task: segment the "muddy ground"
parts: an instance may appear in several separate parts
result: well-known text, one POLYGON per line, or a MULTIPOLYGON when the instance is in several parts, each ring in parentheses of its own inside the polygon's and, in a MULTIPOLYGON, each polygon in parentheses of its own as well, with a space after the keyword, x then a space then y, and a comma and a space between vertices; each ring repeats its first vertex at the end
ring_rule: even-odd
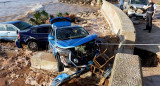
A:
MULTIPOLYGON (((39 51, 33 52, 27 49, 28 48, 21 49, 17 48, 14 42, 8 42, 0 41, 0 85, 3 86, 30 86, 34 85, 39 86, 49 86, 51 85, 53 80, 56 76, 60 74, 61 73, 55 72, 51 72, 43 70, 34 69, 30 69, 31 65, 30 58, 35 54, 39 52, 39 51)), ((84 12, 83 13, 79 13, 78 12, 77 17, 79 21, 75 23, 73 23, 74 25, 77 24, 84 27, 90 34, 97 33, 100 39, 101 38, 105 40, 102 42, 112 43, 119 43, 119 40, 117 36, 111 32, 109 25, 105 21, 100 13, 101 12, 94 12, 90 13, 84 12)), ((98 85, 100 79, 97 79, 97 76, 92 76, 94 77, 88 77, 75 79, 70 82, 65 86, 76 86, 74 85, 81 86, 93 86, 98 85)), ((105 45, 102 50, 105 50, 103 49, 108 48, 107 54, 109 55, 107 56, 111 56, 115 55, 117 48, 117 46, 109 46, 105 45)), ((40 50, 40 51, 47 52, 47 50, 40 50)))

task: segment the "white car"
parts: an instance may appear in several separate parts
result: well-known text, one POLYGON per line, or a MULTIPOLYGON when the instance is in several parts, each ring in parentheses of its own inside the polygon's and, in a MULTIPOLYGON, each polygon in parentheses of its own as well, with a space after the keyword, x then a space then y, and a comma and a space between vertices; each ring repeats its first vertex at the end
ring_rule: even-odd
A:
POLYGON ((0 23, 0 40, 6 40, 11 41, 16 40, 17 36, 17 31, 25 30, 26 29, 31 27, 33 26, 25 22, 21 21, 8 21, 10 22, 6 22, 0 23))
POLYGON ((128 0, 128 3, 126 7, 128 9, 127 13, 129 17, 133 17, 134 16, 139 17, 146 18, 146 14, 147 10, 143 8, 147 6, 148 2, 148 0, 128 0))

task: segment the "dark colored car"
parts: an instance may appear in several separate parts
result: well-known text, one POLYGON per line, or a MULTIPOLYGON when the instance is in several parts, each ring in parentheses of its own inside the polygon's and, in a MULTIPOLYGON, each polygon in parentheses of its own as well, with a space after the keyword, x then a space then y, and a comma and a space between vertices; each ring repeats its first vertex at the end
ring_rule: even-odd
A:
POLYGON ((44 25, 35 26, 25 30, 18 32, 18 34, 16 42, 16 46, 19 48, 23 48, 22 45, 23 44, 27 45, 29 49, 35 51, 39 49, 37 48, 44 47, 48 47, 48 35, 52 27, 50 26, 52 25, 46 24, 42 24, 44 25))

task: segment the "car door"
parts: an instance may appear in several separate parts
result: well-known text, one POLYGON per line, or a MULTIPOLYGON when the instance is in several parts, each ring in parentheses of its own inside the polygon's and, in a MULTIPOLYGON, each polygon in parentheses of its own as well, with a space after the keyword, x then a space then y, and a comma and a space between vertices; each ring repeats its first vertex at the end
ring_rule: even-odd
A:
POLYGON ((40 45, 41 43, 41 45, 46 44, 44 45, 48 44, 48 36, 50 29, 50 27, 39 27, 33 30, 32 31, 32 36, 36 38, 40 45))
POLYGON ((6 30, 6 29, 5 25, 1 24, 0 25, 0 40, 7 40, 8 34, 6 30))
POLYGON ((8 40, 16 40, 17 36, 16 30, 18 29, 16 28, 12 25, 6 25, 7 28, 8 40))

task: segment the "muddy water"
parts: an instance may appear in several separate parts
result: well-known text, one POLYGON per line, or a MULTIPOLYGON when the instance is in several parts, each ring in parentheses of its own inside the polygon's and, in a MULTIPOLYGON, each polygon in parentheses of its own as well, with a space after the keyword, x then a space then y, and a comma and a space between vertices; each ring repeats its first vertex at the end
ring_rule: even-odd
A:
POLYGON ((44 9, 51 14, 57 14, 59 12, 63 12, 61 13, 68 12, 75 13, 80 12, 89 11, 89 12, 97 10, 98 8, 86 6, 72 5, 63 3, 59 3, 58 0, 0 0, 0 22, 16 20, 24 17, 27 17, 28 14, 33 12, 37 10, 41 10, 44 9))

